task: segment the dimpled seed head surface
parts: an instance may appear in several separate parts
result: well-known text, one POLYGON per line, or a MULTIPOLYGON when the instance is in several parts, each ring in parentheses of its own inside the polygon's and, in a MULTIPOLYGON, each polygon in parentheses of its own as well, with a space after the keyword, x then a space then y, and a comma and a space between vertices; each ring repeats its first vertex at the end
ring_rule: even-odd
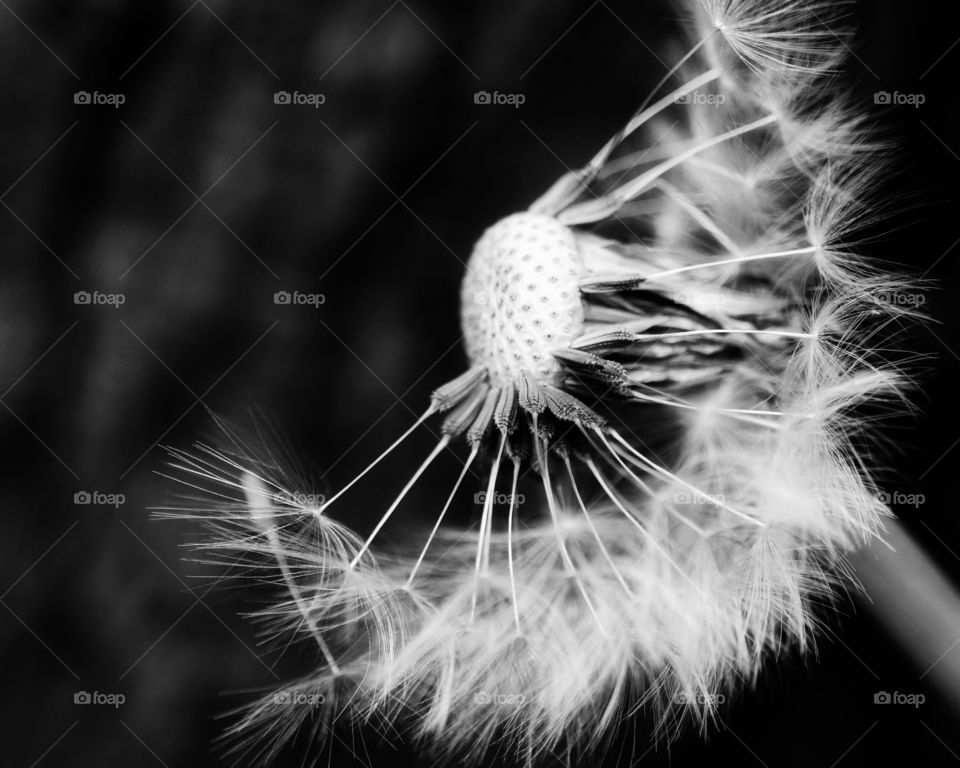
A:
POLYGON ((583 332, 584 316, 579 289, 583 268, 572 231, 552 217, 540 214, 518 213, 503 219, 487 229, 474 248, 462 286, 462 328, 471 365, 484 365, 493 379, 507 384, 526 371, 541 381, 550 382, 559 368, 551 353, 552 349, 567 346, 583 332))

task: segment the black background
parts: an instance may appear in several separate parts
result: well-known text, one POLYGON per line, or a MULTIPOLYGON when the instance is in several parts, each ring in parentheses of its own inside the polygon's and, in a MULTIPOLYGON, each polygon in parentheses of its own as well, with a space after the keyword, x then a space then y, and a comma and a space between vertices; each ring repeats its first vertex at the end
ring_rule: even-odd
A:
MULTIPOLYGON (((308 653, 277 659, 256 647, 255 632, 237 613, 253 606, 230 589, 207 593, 181 548, 195 533, 189 524, 153 521, 147 508, 169 498, 162 445, 187 446, 210 429, 206 408, 235 419, 259 405, 281 424, 308 464, 325 471, 322 488, 338 487, 412 421, 434 387, 462 370, 457 288, 470 247, 486 225, 527 205, 567 168, 583 162, 625 120, 662 74, 677 12, 669 3, 485 2, 175 2, 4 0, 0 5, 0 202, 0 437, 3 447, 0 484, 0 721, 4 765, 218 766, 211 743, 223 724, 213 716, 310 665, 308 653), (76 690, 124 693, 120 709, 74 706, 76 690), (279 90, 324 93, 323 107, 274 105, 272 94, 279 90), (524 93, 523 107, 475 105, 472 94, 479 90, 524 93), (324 294, 321 308, 275 306, 278 289, 324 294), (72 297, 79 290, 124 294, 124 306, 77 306, 72 297), (121 108, 74 104, 78 90, 125 94, 121 108), (122 507, 74 505, 80 490, 125 494, 122 507)), ((960 10, 939 0, 873 0, 852 6, 858 30, 843 83, 887 135, 899 137, 901 171, 878 193, 893 204, 871 252, 940 282, 926 304, 931 316, 910 342, 917 351, 935 354, 917 397, 924 414, 891 433, 895 487, 927 498, 920 508, 901 510, 911 529, 952 577, 958 572, 954 479, 960 432, 954 411, 960 346, 955 291, 960 133, 956 119, 960 10), (925 104, 873 110, 877 90, 924 94, 925 104)), ((707 741, 689 731, 669 748, 651 749, 644 721, 636 723, 634 755, 644 765, 873 766, 907 753, 919 765, 952 765, 960 754, 959 717, 921 676, 931 663, 907 659, 862 604, 846 602, 814 657, 783 656, 729 707, 707 741), (920 708, 874 706, 875 690, 923 692, 927 702, 920 708)), ((430 439, 425 434, 352 492, 343 513, 359 528, 369 525, 388 491, 405 481, 430 439)), ((397 735, 387 745, 367 728, 321 754, 335 765, 427 764, 397 735)), ((452 460, 409 496, 410 515, 434 510, 455 467, 452 460)), ((605 764, 628 765, 631 748, 617 741, 605 764)), ((283 756, 296 765, 302 748, 283 756)))

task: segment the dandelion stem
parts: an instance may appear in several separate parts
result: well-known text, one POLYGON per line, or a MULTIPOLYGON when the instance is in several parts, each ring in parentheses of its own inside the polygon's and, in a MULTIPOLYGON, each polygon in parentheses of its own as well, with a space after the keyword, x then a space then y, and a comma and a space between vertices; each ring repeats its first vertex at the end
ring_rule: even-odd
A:
POLYGON ((920 677, 926 684, 928 679, 937 687, 956 713, 960 711, 960 663, 956 654, 951 653, 960 634, 960 596, 950 574, 944 572, 925 548, 921 546, 900 520, 893 519, 885 523, 886 533, 869 547, 851 554, 851 562, 864 589, 864 597, 867 607, 911 656, 917 666, 926 670, 920 677))

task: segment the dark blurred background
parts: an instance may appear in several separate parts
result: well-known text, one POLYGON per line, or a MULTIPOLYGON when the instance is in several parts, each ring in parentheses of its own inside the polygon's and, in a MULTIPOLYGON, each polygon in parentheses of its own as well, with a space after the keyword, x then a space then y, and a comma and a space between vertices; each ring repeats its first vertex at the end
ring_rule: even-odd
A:
MULTIPOLYGON (((73 0, 0 0, 0 247, 0 504, 0 733, 4 766, 227 766, 211 746, 223 723, 214 716, 310 666, 310 654, 270 655, 238 613, 256 606, 231 589, 208 592, 182 549, 197 534, 190 524, 152 520, 148 507, 165 503, 174 489, 161 476, 165 445, 186 447, 210 431, 208 410, 240 420, 252 405, 271 413, 327 487, 340 486, 419 414, 432 388, 462 370, 457 286, 472 244, 486 225, 527 205, 566 169, 582 163, 624 121, 665 71, 665 46, 676 34, 676 4, 665 2, 326 2, 73 0), (474 104, 477 90, 524 94, 522 107, 474 104), (78 690, 125 695, 118 707, 74 704, 78 690), (324 296, 320 307, 274 304, 277 290, 324 296), (321 106, 274 103, 277 91, 325 96, 321 106)), ((924 505, 897 510, 952 580, 960 571, 955 485, 960 433, 953 404, 960 382, 957 282, 960 134, 956 117, 960 8, 937 0, 866 0, 851 7, 858 30, 843 85, 869 111, 879 90, 924 94, 924 104, 874 110, 878 128, 901 141, 901 171, 880 193, 897 201, 871 252, 941 283, 926 305, 932 317, 909 342, 912 350, 938 355, 922 383, 922 417, 901 419, 891 487, 926 496, 924 505)), ((597 765, 640 765, 873 766, 905 753, 920 765, 952 765, 960 754, 958 718, 931 683, 939 659, 909 659, 861 601, 841 601, 841 615, 807 660, 785 653, 732 705, 706 741, 689 731, 669 748, 652 749, 643 719, 597 765), (874 705, 877 690, 924 693, 921 707, 874 705)), ((319 758, 336 766, 427 764, 398 734, 387 743, 366 728, 353 736, 344 731, 319 758)), ((430 439, 426 434, 343 501, 358 527, 368 525, 387 488, 399 487, 430 439)), ((425 484, 412 492, 409 510, 434 508, 445 489, 425 484)), ((305 749, 297 744, 279 763, 299 764, 305 749)))

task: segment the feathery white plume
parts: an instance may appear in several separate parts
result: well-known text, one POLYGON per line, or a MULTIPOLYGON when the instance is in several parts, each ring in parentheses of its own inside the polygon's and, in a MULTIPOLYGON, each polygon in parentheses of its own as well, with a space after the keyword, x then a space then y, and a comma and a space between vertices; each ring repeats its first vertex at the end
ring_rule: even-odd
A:
POLYGON ((706 723, 735 680, 753 678, 768 651, 811 642, 818 603, 828 603, 844 552, 877 534, 886 511, 872 485, 867 423, 859 406, 902 397, 903 376, 877 345, 898 307, 883 299, 900 284, 854 252, 851 237, 872 218, 869 195, 882 155, 863 133, 863 123, 833 92, 829 75, 843 60, 835 3, 790 0, 690 0, 694 44, 643 108, 584 167, 561 178, 527 209, 493 224, 476 243, 462 286, 462 322, 470 368, 437 390, 423 417, 348 485, 320 503, 306 503, 271 453, 253 448, 231 430, 226 448, 174 454, 181 478, 221 497, 222 505, 199 512, 213 525, 212 553, 240 559, 283 587, 286 596, 271 612, 276 632, 292 632, 316 644, 317 673, 251 709, 232 730, 241 735, 261 726, 282 739, 303 725, 294 694, 326 696, 318 734, 337 716, 386 719, 410 725, 439 751, 468 760, 500 748, 531 760, 553 748, 589 749, 639 706, 650 705, 667 725, 685 712, 706 723), (440 416, 442 438, 364 538, 337 522, 338 500, 425 421, 440 416), (404 496, 441 452, 463 437, 469 456, 432 528, 400 554, 374 556, 380 533, 402 510, 404 496), (452 530, 445 519, 468 470, 487 466, 486 496, 476 530, 452 530), (518 504, 518 488, 537 488, 538 503, 518 504))

